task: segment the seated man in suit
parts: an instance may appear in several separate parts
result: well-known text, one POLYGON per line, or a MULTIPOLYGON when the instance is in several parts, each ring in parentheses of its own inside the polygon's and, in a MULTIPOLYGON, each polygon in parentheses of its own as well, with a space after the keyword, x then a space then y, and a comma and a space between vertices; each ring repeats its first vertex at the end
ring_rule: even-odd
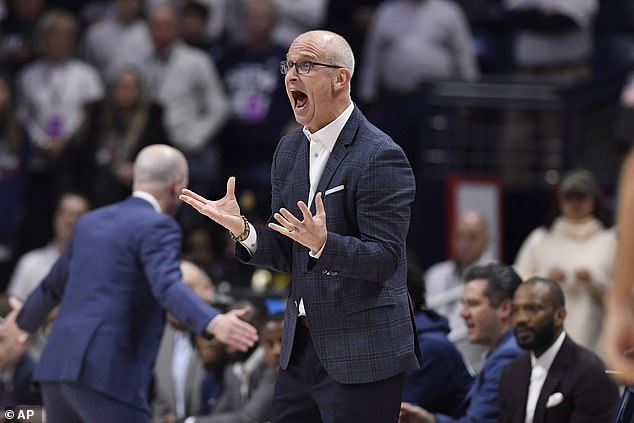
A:
POLYGON ((513 321, 518 344, 530 353, 519 356, 506 367, 501 378, 499 391, 500 407, 499 423, 538 423, 561 422, 577 423, 612 422, 616 413, 619 400, 617 387, 606 374, 604 365, 595 354, 573 342, 563 329, 566 312, 563 292, 557 283, 547 278, 535 277, 523 283, 515 293, 513 304, 513 321))
POLYGON ((246 361, 236 363, 226 368, 223 383, 223 392, 211 415, 186 418, 185 423, 233 423, 270 421, 274 387, 279 367, 279 360, 282 342, 283 324, 283 312, 266 317, 259 328, 260 340, 260 345, 249 357, 246 361))
POLYGON ((421 368, 407 372, 402 400, 422 407, 433 413, 438 412, 449 415, 456 415, 462 411, 462 406, 473 379, 467 368, 460 352, 457 348, 448 338, 450 327, 449 319, 426 307, 425 296, 425 284, 422 277, 422 272, 413 262, 408 262, 407 284, 413 308, 420 347, 424 358, 421 368))
MULTIPOLYGON (((173 316, 168 313, 167 318, 168 324, 163 333, 154 369, 154 384, 153 412, 155 417, 166 418, 173 415, 177 418, 182 418, 198 412, 201 406, 201 386, 205 372, 203 364, 193 345, 191 336, 186 327, 173 316)), ((183 281, 201 300, 211 304, 214 293, 214 286, 212 281, 205 271, 192 262, 183 259, 180 265, 183 281)))
POLYGON ((464 423, 468 422, 495 423, 498 415, 498 384, 504 367, 522 353, 513 335, 511 318, 512 298, 521 280, 512 267, 495 262, 485 265, 476 265, 469 269, 465 275, 463 298, 464 305, 461 314, 468 328, 468 338, 470 342, 482 344, 488 347, 487 357, 482 369, 472 384, 458 416, 454 417, 438 413, 433 414, 423 408, 402 402, 399 423, 464 423))

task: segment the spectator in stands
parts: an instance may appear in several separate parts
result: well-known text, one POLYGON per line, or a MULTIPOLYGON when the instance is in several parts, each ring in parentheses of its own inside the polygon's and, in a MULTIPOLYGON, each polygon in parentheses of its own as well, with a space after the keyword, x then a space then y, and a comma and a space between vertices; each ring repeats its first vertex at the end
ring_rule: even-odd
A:
MULTIPOLYGON (((154 370, 154 385, 153 412, 156 419, 169 421, 197 413, 201 406, 201 387, 205 372, 202 362, 191 341, 191 336, 184 325, 177 321, 173 316, 168 314, 167 318, 169 323, 164 330, 154 370)), ((211 303, 214 291, 213 283, 207 274, 199 267, 188 261, 181 261, 181 270, 184 283, 193 290, 197 297, 206 302, 211 303)))
POLYGON ((214 45, 209 35, 207 30, 210 11, 209 7, 202 1, 187 1, 181 11, 181 33, 184 42, 190 46, 201 50, 208 53, 212 52, 214 45))
POLYGON ((227 355, 226 346, 216 339, 208 339, 197 336, 194 338, 195 348, 203 363, 205 371, 200 390, 201 392, 201 402, 200 408, 196 414, 199 415, 208 415, 212 413, 222 393, 223 385, 223 377, 227 362, 227 355))
MULTIPOLYGON (((354 52, 361 52, 363 48, 368 30, 373 19, 375 10, 382 0, 348 0, 344 2, 340 1, 328 1, 327 18, 326 16, 325 28, 341 35, 348 40, 351 47, 354 52)), ((358 79, 352 80, 352 97, 357 99, 357 89, 358 79)), ((358 69, 363 69, 363 56, 360 54, 356 56, 357 61, 356 65, 358 69)))
POLYGON ((8 74, 11 79, 26 65, 35 59, 36 55, 36 33, 37 23, 43 12, 45 3, 45 0, 10 0, 7 5, 9 10, 8 16, 0 22, 0 28, 2 28, 2 40, 0 43, 0 63, 4 71, 8 74))
POLYGON ((511 317, 513 294, 522 281, 511 267, 498 263, 474 266, 465 274, 464 305, 462 315, 467 324, 469 341, 486 345, 489 349, 483 369, 476 377, 468 392, 465 408, 459 416, 455 417, 437 413, 433 414, 423 408, 406 403, 401 404, 400 423, 457 423, 478 422, 495 423, 498 415, 498 385, 504 367, 512 360, 522 353, 513 334, 511 317))
POLYGON ((422 82, 439 80, 475 80, 479 75, 468 22, 462 10, 454 2, 446 0, 397 0, 382 3, 375 12, 373 21, 369 29, 363 53, 363 64, 359 89, 360 101, 378 106, 378 126, 403 147, 411 163, 416 166, 419 149, 423 100, 420 90, 422 82))
POLYGON ((294 39, 300 34, 309 30, 318 28, 324 23, 326 15, 328 0, 273 0, 276 13, 276 18, 275 27, 273 31, 273 39, 275 43, 282 45, 288 48, 294 39))
POLYGON ((449 332, 449 322, 446 318, 427 308, 425 304, 425 286, 420 269, 412 261, 408 261, 407 285, 414 313, 421 351, 424 358, 421 368, 407 372, 403 394, 403 401, 422 407, 432 413, 440 413, 455 417, 460 414, 465 398, 473 379, 466 367, 461 354, 447 336, 449 332))
MULTIPOLYGON (((514 32, 514 44, 513 49, 515 78, 522 82, 549 84, 567 86, 589 79, 591 75, 591 60, 593 53, 593 22, 599 6, 599 0, 560 0, 555 2, 548 0, 503 0, 506 11, 506 23, 514 32)), ((546 160, 545 165, 554 169, 560 169, 563 165, 563 140, 564 130, 562 113, 552 111, 515 109, 508 112, 501 142, 500 163, 514 163, 514 166, 505 166, 505 182, 512 184, 521 184, 530 183, 529 173, 523 172, 546 160)), ((577 129, 572 127, 573 134, 577 129)))
POLYGON ((235 257, 235 246, 224 230, 221 233, 216 227, 210 228, 206 225, 192 228, 187 232, 185 239, 185 252, 188 258, 204 269, 218 285, 233 287, 240 287, 250 286, 254 269, 253 267, 240 262, 235 257))
POLYGON ((513 306, 513 323, 518 344, 530 353, 521 355, 507 365, 501 377, 499 390, 500 402, 500 412, 498 423, 530 422, 534 423, 555 422, 613 422, 619 402, 619 395, 617 387, 606 374, 604 365, 596 355, 575 343, 563 328, 566 315, 564 294, 559 283, 546 278, 534 277, 521 284, 514 295, 513 306))
POLYGON ((153 48, 147 24, 141 17, 141 0, 112 0, 114 8, 114 13, 88 28, 85 33, 81 47, 81 56, 99 70, 102 76, 107 83, 111 82, 122 69, 131 67, 142 68, 151 55, 153 48))
POLYGON ((221 81, 214 65, 206 54, 185 44, 181 39, 179 33, 179 23, 175 10, 167 6, 159 6, 152 10, 149 18, 150 30, 155 50, 155 54, 146 68, 147 88, 153 99, 164 108, 164 122, 169 138, 174 145, 186 154, 190 167, 190 185, 195 189, 200 189, 204 192, 209 192, 209 185, 218 175, 214 174, 219 167, 217 148, 215 141, 229 114, 229 108, 221 81))
POLYGON ((150 144, 170 144, 163 123, 163 109, 157 104, 147 102, 143 94, 143 87, 140 74, 132 67, 121 70, 113 80, 106 100, 102 103, 95 114, 91 131, 94 136, 91 147, 88 151, 86 159, 93 163, 91 200, 97 207, 123 200, 131 194, 133 160, 141 149, 150 144))
POLYGON ((237 362, 226 368, 223 384, 223 393, 210 416, 189 417, 184 423, 227 423, 260 422, 269 421, 270 417, 275 381, 279 365, 283 328, 283 313, 267 317, 260 328, 260 346, 243 362, 237 362))
POLYGON ((0 197, 2 201, 2 207, 0 207, 0 283, 3 287, 8 280, 13 262, 17 245, 17 228, 21 222, 21 212, 23 205, 30 146, 30 140, 16 118, 14 111, 14 96, 8 79, 0 74, 0 197))
MULTIPOLYGON (((6 327, 0 324, 0 407, 5 409, 19 405, 42 405, 41 396, 36 388, 32 383, 33 374, 35 367, 35 363, 31 357, 24 350, 25 345, 17 341, 8 331, 6 327)), ((0 299, 0 320, 5 317, 11 310, 9 297, 3 295, 0 299)))
POLYGON ((591 72, 590 61, 593 53, 592 36, 592 25, 600 3, 596 0, 586 0, 582 1, 568 0, 553 2, 546 0, 503 0, 507 13, 506 18, 510 28, 515 31, 514 48, 514 58, 516 70, 520 76, 548 82, 568 84, 589 77, 591 72))
POLYGON ((56 198, 66 191, 88 192, 90 183, 90 165, 84 161, 81 153, 91 140, 86 130, 89 124, 92 106, 103 97, 103 87, 97 71, 90 65, 74 57, 75 41, 78 29, 76 19, 67 12, 53 10, 44 15, 38 26, 38 40, 39 56, 37 60, 22 70, 18 76, 19 116, 33 142, 25 208, 25 248, 33 248, 45 242, 50 233, 47 226, 54 212, 56 198))
POLYGON ((244 43, 227 47, 217 64, 224 83, 231 108, 231 119, 221 138, 223 178, 235 176, 243 190, 251 190, 255 193, 259 215, 267 215, 270 209, 270 175, 271 161, 276 145, 292 118, 291 112, 287 106, 288 101, 283 84, 279 77, 279 61, 285 57, 287 48, 273 41, 272 34, 275 23, 274 1, 270 0, 247 0, 243 19, 246 36, 244 43), (248 151, 253 160, 244 161, 243 151, 248 151))
MULTIPOLYGON (((38 285, 48 273, 61 254, 72 234, 75 225, 80 216, 87 212, 90 206, 86 198, 75 193, 66 193, 60 197, 53 221, 54 238, 45 246, 28 252, 20 258, 12 276, 6 294, 22 303, 38 285)), ((47 328, 43 328, 32 339, 29 349, 31 356, 35 359, 39 358, 46 340, 47 328)))
POLYGON ((610 283, 617 241, 614 232, 608 229, 602 216, 603 212, 597 183, 593 175, 586 169, 574 169, 564 175, 560 185, 558 199, 559 213, 550 226, 537 228, 531 232, 522 245, 516 257, 515 268, 524 279, 534 276, 548 277, 560 284, 566 297, 568 318, 566 322, 566 331, 579 344, 595 352, 599 352, 597 343, 602 321, 602 312, 603 296, 610 283))
POLYGON ((451 331, 449 337, 457 346, 470 366, 476 371, 481 368, 482 354, 486 348, 478 344, 473 344, 467 340, 467 327, 461 316, 464 281, 464 275, 471 266, 489 263, 492 259, 488 248, 490 239, 486 218, 479 212, 471 210, 462 214, 458 219, 452 231, 450 243, 452 255, 451 259, 432 265, 427 271, 424 278, 426 286, 426 303, 429 308, 448 318, 451 331))

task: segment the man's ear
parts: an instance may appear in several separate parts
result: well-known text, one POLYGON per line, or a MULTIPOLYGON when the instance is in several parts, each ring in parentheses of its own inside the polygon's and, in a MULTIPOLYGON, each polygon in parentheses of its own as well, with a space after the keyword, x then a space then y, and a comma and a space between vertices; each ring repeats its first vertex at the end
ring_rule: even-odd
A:
POLYGON ((564 323, 565 318, 567 314, 567 311, 565 307, 561 307, 556 310, 555 309, 554 318, 554 322, 555 326, 562 327, 564 323))
POLYGON ((351 71, 346 68, 340 68, 336 69, 335 76, 335 86, 337 89, 342 88, 348 88, 352 75, 351 71))
POLYGON ((512 300, 507 298, 502 301, 499 306, 498 309, 502 317, 508 318, 509 322, 511 321, 512 315, 512 300))

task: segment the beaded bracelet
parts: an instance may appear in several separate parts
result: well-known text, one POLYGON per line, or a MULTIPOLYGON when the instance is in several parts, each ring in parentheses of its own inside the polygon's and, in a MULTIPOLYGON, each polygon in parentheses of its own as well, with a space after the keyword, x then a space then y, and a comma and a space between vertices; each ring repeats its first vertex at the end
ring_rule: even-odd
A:
POLYGON ((247 219, 244 215, 241 215, 242 220, 243 219, 245 226, 244 232, 238 236, 236 237, 230 230, 229 232, 230 238, 235 242, 241 242, 247 239, 250 233, 250 227, 249 223, 247 219))

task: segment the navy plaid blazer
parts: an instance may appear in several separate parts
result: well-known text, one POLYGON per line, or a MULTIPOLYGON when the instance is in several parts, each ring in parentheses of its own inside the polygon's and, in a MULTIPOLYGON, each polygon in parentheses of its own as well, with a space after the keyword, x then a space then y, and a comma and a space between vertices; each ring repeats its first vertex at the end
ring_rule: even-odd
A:
MULTIPOLYGON (((356 106, 335 144, 317 188, 317 192, 322 192, 327 221, 327 241, 319 260, 311 258, 307 248, 268 228, 257 228, 258 243, 257 250, 252 257, 241 245, 237 249, 238 257, 245 262, 292 274, 286 310, 280 365, 286 369, 291 354, 298 311, 299 298, 303 299, 310 325, 310 333, 321 363, 332 378, 341 383, 364 383, 377 381, 419 367, 420 354, 406 284, 406 239, 415 192, 415 180, 409 163, 401 148, 367 120, 356 106)), ((297 201, 307 201, 309 189, 309 142, 300 129, 282 138, 277 146, 272 165, 272 213, 283 207, 301 219, 297 201)))

